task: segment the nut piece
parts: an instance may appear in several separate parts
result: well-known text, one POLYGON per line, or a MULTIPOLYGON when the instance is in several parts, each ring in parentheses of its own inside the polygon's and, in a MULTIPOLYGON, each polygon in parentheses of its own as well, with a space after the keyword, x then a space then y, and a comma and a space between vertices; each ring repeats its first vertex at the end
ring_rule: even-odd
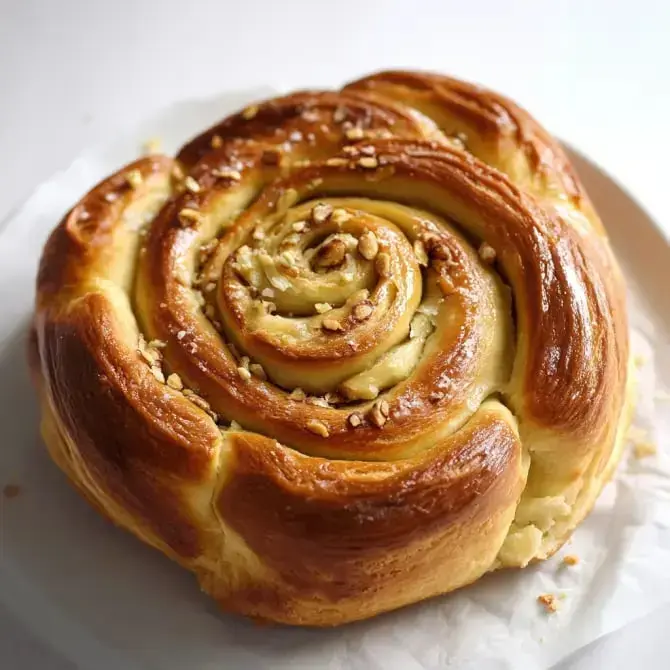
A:
POLYGON ((259 109, 258 105, 250 105, 242 111, 242 116, 245 120, 249 120, 255 117, 258 113, 259 109))
POLYGON ((340 225, 354 217, 346 210, 341 208, 337 208, 332 211, 331 217, 331 221, 337 225, 340 225))
POLYGON ((334 157, 326 160, 326 165, 334 167, 340 167, 348 165, 349 161, 345 158, 341 157, 334 157))
POLYGON ((580 560, 578 556, 574 555, 566 555, 563 559, 563 563, 566 565, 570 566, 574 566, 578 564, 580 560))
POLYGON ((214 134, 216 135, 213 135, 210 141, 210 146, 215 149, 219 148, 223 145, 223 141, 220 135, 214 134))
POLYGON ((160 367, 155 366, 150 368, 150 370, 152 374, 156 379, 158 381, 161 383, 165 383, 165 377, 160 367))
POLYGON ((327 426, 321 421, 315 419, 311 419, 306 423, 306 428, 311 432, 315 434, 325 438, 329 436, 329 432, 327 426))
POLYGON ((353 141, 362 139, 364 136, 364 132, 362 128, 358 127, 352 127, 354 128, 347 129, 345 133, 346 138, 353 141))
POLYGON ((333 238, 318 250, 315 261, 317 267, 328 268, 339 266, 344 260, 347 248, 345 243, 340 238, 333 238))
POLYGON ((255 376, 263 381, 267 380, 267 375, 264 369, 261 364, 255 363, 249 364, 249 371, 255 376))
POLYGON ((368 303, 362 302, 355 305, 352 311, 354 318, 360 321, 364 320, 368 318, 372 315, 373 311, 373 307, 368 303))
POLYGON ((251 373, 247 368, 243 367, 237 367, 237 372, 239 376, 243 381, 248 382, 251 378, 251 373))
POLYGON ((184 180, 184 185, 187 190, 193 193, 199 193, 201 189, 200 185, 193 177, 189 175, 184 180))
POLYGON ((379 163, 377 158, 373 156, 363 156, 358 161, 358 165, 364 168, 369 169, 373 169, 378 167, 379 163))
POLYGON ((491 264, 495 261, 496 257, 496 251, 488 243, 484 242, 479 247, 478 253, 482 261, 487 264, 491 264))
POLYGON ((178 390, 183 390, 183 383, 179 375, 175 373, 171 373, 167 378, 167 385, 171 388, 178 390))
POLYGON ((292 227, 293 231, 298 232, 303 232, 306 226, 306 221, 302 220, 301 221, 297 221, 292 224, 292 227))
POLYGON ((362 418, 360 414, 355 412, 351 414, 350 414, 348 418, 348 422, 354 429, 362 424, 362 418))
POLYGON ((335 332, 340 331, 343 329, 341 324, 338 320, 334 319, 327 318, 322 322, 322 326, 324 330, 335 332))
POLYGON ((556 598, 553 594, 544 594, 537 597, 538 602, 543 605, 547 613, 555 613, 558 608, 556 598))
POLYGON ((302 402, 306 399, 306 395, 304 391, 299 387, 294 388, 289 395, 290 398, 296 401, 302 402))
POLYGON ((241 173, 237 170, 230 168, 225 167, 225 168, 216 169, 216 168, 211 171, 211 173, 214 177, 224 179, 229 179, 233 181, 239 181, 241 178, 241 173))
POLYGON ((390 411, 388 402, 384 400, 378 400, 373 406, 368 415, 371 422, 378 428, 382 428, 387 421, 390 411))
POLYGON ((178 219, 181 225, 186 228, 197 226, 203 219, 203 215, 198 211, 194 209, 190 208, 183 208, 178 214, 178 219))
POLYGON ((332 306, 328 303, 316 303, 315 305, 315 309, 317 313, 322 314, 327 312, 331 310, 332 306))
POLYGON ((331 205, 324 203, 319 203, 313 207, 311 213, 311 217, 315 224, 319 224, 324 223, 329 217, 333 211, 333 207, 331 205))
POLYGON ((368 230, 361 235, 358 244, 358 252, 367 260, 372 260, 377 256, 379 249, 379 244, 376 236, 373 232, 368 230))
POLYGON ((126 173, 125 177, 128 184, 133 189, 137 188, 141 185, 143 181, 143 177, 141 171, 138 169, 134 169, 126 173))
POLYGON ((385 277, 389 275, 390 271, 390 257, 388 253, 383 252, 383 253, 378 254, 376 261, 376 269, 380 276, 385 277))
POLYGON ((415 240, 413 247, 415 255, 419 264, 423 266, 428 266, 429 261, 426 249, 424 243, 420 240, 415 240))

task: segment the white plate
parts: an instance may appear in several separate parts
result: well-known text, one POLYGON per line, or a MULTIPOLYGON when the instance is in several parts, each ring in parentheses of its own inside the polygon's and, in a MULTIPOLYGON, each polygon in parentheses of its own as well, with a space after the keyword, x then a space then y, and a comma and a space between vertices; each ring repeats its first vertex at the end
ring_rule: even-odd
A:
MULTIPOLYGON (((615 497, 607 494, 574 542, 593 560, 582 575, 589 592, 574 592, 574 601, 583 604, 550 621, 535 610, 532 595, 511 609, 533 611, 543 635, 499 639, 497 656, 495 639, 463 639, 460 648, 444 648, 436 637, 428 650, 420 632, 441 622, 445 637, 468 615, 505 620, 506 612, 474 612, 475 604, 496 593, 502 603, 512 594, 527 593, 523 584, 558 584, 570 592, 572 577, 556 577, 549 565, 519 573, 495 574, 469 590, 366 622, 331 631, 261 628, 240 618, 223 614, 198 590, 191 575, 101 518, 76 495, 49 459, 38 435, 38 414, 25 363, 24 338, 30 314, 35 267, 41 242, 57 219, 43 203, 65 207, 82 194, 81 183, 93 184, 107 169, 106 161, 95 162, 90 156, 70 169, 84 172, 72 182, 60 176, 38 192, 0 234, 0 255, 4 278, 0 290, 0 488, 10 482, 22 487, 18 497, 0 500, 0 603, 37 638, 80 667, 98 670, 242 668, 398 668, 404 670, 443 666, 447 658, 469 658, 475 665, 460 663, 451 667, 498 668, 505 652, 516 656, 515 670, 555 662, 579 647, 670 601, 670 577, 666 574, 670 545, 669 473, 662 457, 639 463, 628 461, 615 497), (589 603, 597 603, 598 611, 590 611, 589 603)), ((606 225, 636 300, 635 326, 648 340, 656 342, 654 369, 645 370, 644 386, 670 386, 670 292, 658 273, 670 267, 670 247, 656 225, 634 201, 602 171, 572 150, 570 155, 606 225)), ((187 127, 196 130, 220 115, 217 104, 200 105, 200 122, 187 127)), ((655 425, 666 441, 658 444, 667 453, 668 422, 655 425)), ((644 415, 654 414, 653 398, 642 400, 644 415)), ((120 148, 105 148, 107 162, 120 148)), ((177 135, 189 134, 178 124, 177 135)))

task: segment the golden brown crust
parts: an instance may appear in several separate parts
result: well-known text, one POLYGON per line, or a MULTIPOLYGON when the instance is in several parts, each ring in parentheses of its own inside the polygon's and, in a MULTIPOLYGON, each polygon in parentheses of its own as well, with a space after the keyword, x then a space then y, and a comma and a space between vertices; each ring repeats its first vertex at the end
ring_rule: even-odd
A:
POLYGON ((39 272, 34 331, 29 357, 44 411, 43 433, 54 459, 86 498, 106 515, 195 572, 204 588, 228 608, 262 619, 309 625, 331 625, 366 617, 463 586, 495 567, 520 566, 552 554, 587 513, 617 461, 628 408, 628 341, 623 283, 600 223, 561 148, 527 113, 500 95, 439 75, 392 72, 369 76, 336 92, 303 92, 252 105, 187 143, 175 160, 155 156, 137 161, 100 184, 69 212, 46 244, 39 272))

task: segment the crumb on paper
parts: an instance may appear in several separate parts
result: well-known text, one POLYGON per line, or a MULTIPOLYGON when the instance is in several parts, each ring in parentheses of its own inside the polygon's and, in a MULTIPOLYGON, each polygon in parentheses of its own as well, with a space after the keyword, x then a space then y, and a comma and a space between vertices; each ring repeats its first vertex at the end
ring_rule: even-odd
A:
POLYGON ((645 429, 632 425, 627 432, 627 438, 632 445, 635 457, 639 459, 654 455, 657 453, 657 446, 649 437, 648 433, 645 429))
POLYGON ((537 601, 542 604, 546 612, 551 614, 556 612, 558 608, 556 596, 553 594, 543 594, 537 597, 537 601))
POLYGON ((578 564, 580 560, 578 556, 573 554, 570 554, 563 557, 563 564, 570 566, 574 566, 578 564))
POLYGON ((636 458, 641 459, 647 457, 652 456, 657 454, 657 446, 653 442, 649 441, 642 441, 634 443, 634 454, 636 458))
POLYGON ((6 484, 3 489, 3 496, 8 499, 16 498, 20 495, 21 491, 21 486, 14 484, 6 484))

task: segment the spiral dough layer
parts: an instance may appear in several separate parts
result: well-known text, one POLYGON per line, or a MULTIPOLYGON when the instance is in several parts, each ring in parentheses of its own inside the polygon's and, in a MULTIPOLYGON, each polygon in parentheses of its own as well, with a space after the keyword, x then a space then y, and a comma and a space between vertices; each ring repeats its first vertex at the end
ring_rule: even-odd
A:
POLYGON ((501 566, 524 566, 557 550, 590 509, 618 459, 628 416, 628 341, 623 282, 599 220, 561 148, 526 112, 498 94, 438 75, 388 71, 354 82, 338 92, 302 92, 249 106, 188 143, 174 160, 157 154, 142 158, 98 185, 67 214, 46 244, 40 267, 30 361, 43 407, 43 433, 52 456, 86 498, 107 516, 197 574, 203 588, 228 609, 266 620, 307 625, 332 625, 363 618, 463 586, 501 566))

